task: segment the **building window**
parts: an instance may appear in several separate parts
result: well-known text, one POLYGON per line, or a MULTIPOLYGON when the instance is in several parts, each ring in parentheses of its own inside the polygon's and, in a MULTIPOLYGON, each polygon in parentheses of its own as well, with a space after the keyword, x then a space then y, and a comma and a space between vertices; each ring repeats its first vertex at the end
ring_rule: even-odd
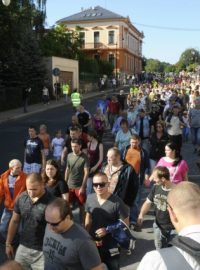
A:
POLYGON ((100 33, 98 32, 94 32, 94 43, 99 43, 100 41, 100 33))
POLYGON ((109 54, 109 60, 108 58, 109 63, 111 63, 114 67, 115 65, 115 59, 114 54, 109 54))
POLYGON ((114 44, 114 31, 109 31, 108 34, 108 43, 110 44, 114 44))
POLYGON ((81 47, 84 48, 85 46, 85 32, 80 32, 79 36, 81 41, 81 47))

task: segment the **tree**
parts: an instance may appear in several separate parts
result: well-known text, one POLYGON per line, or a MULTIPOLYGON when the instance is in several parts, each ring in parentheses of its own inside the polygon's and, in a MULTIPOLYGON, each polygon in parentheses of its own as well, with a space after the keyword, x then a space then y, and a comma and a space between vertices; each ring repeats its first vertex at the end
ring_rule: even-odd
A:
POLYGON ((147 59, 146 62, 145 71, 148 72, 163 72, 163 67, 160 61, 159 60, 151 59, 147 59))
POLYGON ((40 45, 43 55, 48 57, 53 55, 54 56, 67 58, 74 59, 79 59, 80 53, 81 55, 80 48, 82 43, 82 39, 80 37, 80 28, 78 28, 74 31, 70 31, 62 24, 57 25, 45 33, 44 33, 43 37, 40 42, 40 45))
POLYGON ((0 13, 0 79, 1 77, 0 86, 0 105, 1 109, 6 109, 16 107, 21 104, 22 94, 23 87, 32 87, 32 95, 31 100, 34 102, 40 99, 40 93, 45 77, 45 69, 42 63, 42 59, 38 45, 37 36, 39 29, 41 30, 43 27, 45 16, 45 5, 46 1, 20 0, 12 1, 9 7, 1 6, 0 13))
POLYGON ((198 63, 200 63, 200 54, 198 50, 191 48, 187 49, 186 49, 181 55, 178 62, 180 66, 184 67, 185 68, 191 64, 198 63))

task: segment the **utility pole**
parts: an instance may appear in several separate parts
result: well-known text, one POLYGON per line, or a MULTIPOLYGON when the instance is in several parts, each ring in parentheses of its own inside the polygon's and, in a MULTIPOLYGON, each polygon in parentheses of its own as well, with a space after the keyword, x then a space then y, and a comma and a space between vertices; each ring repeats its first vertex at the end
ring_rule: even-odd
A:
POLYGON ((115 57, 115 77, 117 81, 117 41, 116 43, 115 46, 116 44, 115 57))

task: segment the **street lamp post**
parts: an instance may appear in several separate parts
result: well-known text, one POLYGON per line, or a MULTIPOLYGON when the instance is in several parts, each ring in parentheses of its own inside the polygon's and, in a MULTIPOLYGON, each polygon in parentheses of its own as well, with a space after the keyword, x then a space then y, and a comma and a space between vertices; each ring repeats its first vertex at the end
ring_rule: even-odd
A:
POLYGON ((114 45, 116 45, 116 49, 115 56, 116 54, 115 61, 115 77, 117 81, 117 43, 114 45))
POLYGON ((9 5, 11 1, 9 0, 2 0, 3 5, 8 6, 9 6, 9 5))

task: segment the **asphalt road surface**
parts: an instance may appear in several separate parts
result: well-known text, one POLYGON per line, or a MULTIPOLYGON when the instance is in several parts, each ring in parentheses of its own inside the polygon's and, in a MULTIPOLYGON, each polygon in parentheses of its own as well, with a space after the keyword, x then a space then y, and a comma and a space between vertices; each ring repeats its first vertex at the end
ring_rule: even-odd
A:
MULTIPOLYGON (((59 128, 64 132, 71 119, 73 112, 70 105, 63 105, 61 107, 42 112, 16 120, 10 121, 6 123, 0 124, 0 150, 1 154, 0 163, 0 173, 4 172, 8 167, 8 163, 12 158, 17 158, 23 161, 23 155, 24 149, 23 144, 24 140, 28 135, 28 129, 29 125, 33 124, 38 127, 41 124, 46 124, 48 128, 48 131, 52 137, 59 128)), ((137 233, 133 232, 136 238, 138 238, 135 249, 132 255, 129 256, 122 250, 121 263, 121 269, 126 270, 132 270, 136 269, 139 262, 146 252, 154 248, 153 241, 153 236, 152 223, 153 217, 151 212, 146 218, 143 227, 142 232, 137 233)), ((190 179, 200 184, 199 177, 199 170, 196 165, 196 161, 199 157, 193 154, 193 149, 191 143, 184 143, 183 152, 183 156, 188 162, 190 170, 190 179)), ((84 100, 85 107, 92 113, 94 113, 97 101, 99 97, 84 100)), ((112 145, 112 137, 109 132, 106 132, 103 142, 106 150, 112 145)), ((4 254, 4 246, 0 243, 0 264, 5 259, 4 254)), ((145 190, 143 196, 145 198, 149 190, 145 190)))

